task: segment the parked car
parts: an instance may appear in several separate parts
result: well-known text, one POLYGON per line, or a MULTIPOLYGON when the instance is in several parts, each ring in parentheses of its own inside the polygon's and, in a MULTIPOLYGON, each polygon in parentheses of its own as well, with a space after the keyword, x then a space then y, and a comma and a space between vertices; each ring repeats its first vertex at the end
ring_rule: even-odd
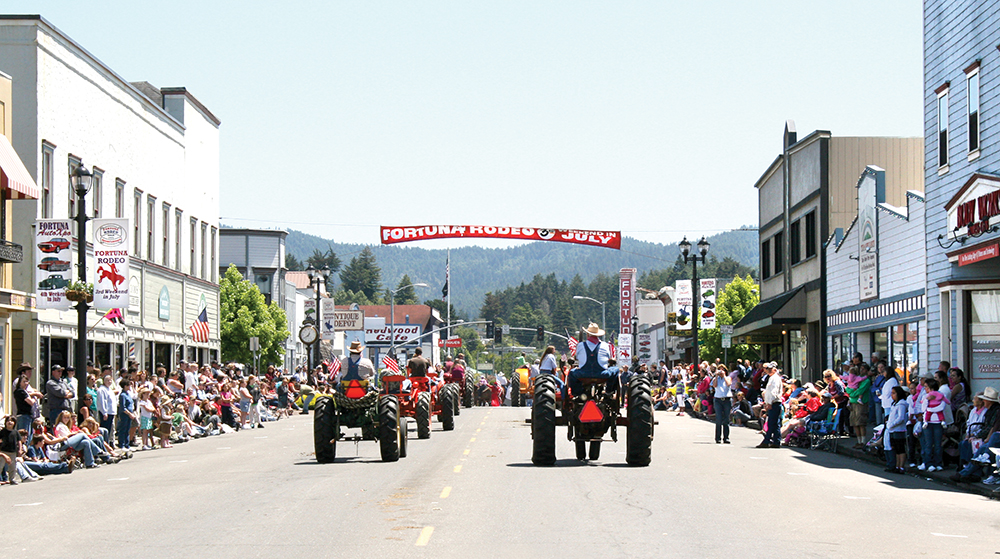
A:
POLYGON ((56 257, 48 257, 41 260, 41 262, 36 266, 40 269, 52 272, 56 272, 69 270, 71 263, 68 261, 60 259, 56 257))
POLYGON ((61 289, 65 287, 69 284, 69 280, 65 279, 62 275, 50 275, 49 277, 39 282, 38 287, 39 290, 48 290, 61 289))
POLYGON ((48 253, 59 252, 57 251, 68 249, 71 243, 65 238, 53 238, 48 241, 40 243, 36 246, 44 253, 48 253))

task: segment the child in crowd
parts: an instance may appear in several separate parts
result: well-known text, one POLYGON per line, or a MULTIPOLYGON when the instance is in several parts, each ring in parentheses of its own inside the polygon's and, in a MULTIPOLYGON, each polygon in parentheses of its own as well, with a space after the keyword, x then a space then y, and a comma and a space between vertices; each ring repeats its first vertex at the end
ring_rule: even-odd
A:
POLYGON ((139 392, 139 401, 140 423, 139 427, 142 441, 142 450, 152 450, 152 442, 153 418, 156 409, 150 399, 151 390, 147 387, 143 387, 139 392))
POLYGON ((924 398, 925 406, 923 414, 923 420, 921 441, 923 449, 923 462, 917 469, 933 472, 943 470, 942 453, 942 442, 944 423, 944 407, 951 404, 948 400, 939 390, 939 383, 933 377, 925 380, 926 394, 924 398))

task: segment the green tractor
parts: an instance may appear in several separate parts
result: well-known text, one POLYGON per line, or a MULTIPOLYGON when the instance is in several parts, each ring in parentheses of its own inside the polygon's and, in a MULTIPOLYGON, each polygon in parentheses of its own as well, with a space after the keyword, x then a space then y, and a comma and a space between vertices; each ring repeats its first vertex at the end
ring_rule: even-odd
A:
POLYGON ((376 440, 379 444, 382 462, 393 462, 407 455, 407 418, 401 417, 399 400, 396 395, 381 394, 365 380, 341 382, 341 390, 330 396, 319 396, 314 407, 314 443, 316 458, 319 463, 330 463, 335 461, 337 442, 344 441, 376 440), (361 428, 361 434, 349 436, 342 433, 341 428, 361 428))

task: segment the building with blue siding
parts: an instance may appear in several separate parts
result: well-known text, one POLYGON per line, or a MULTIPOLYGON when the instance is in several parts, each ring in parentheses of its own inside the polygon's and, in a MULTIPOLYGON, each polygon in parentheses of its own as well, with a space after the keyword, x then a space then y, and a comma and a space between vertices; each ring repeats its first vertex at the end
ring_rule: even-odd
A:
POLYGON ((966 371, 974 391, 1000 384, 1000 257, 1000 137, 1000 89, 1000 1, 958 2, 924 0, 924 57, 925 191, 927 207, 925 237, 927 260, 927 369, 935 370, 940 360, 946 360, 966 371))

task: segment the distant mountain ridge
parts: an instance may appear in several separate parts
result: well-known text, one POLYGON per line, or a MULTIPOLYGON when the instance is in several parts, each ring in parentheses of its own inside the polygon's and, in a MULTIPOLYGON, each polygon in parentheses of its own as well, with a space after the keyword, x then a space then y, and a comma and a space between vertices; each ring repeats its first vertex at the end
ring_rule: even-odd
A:
MULTIPOLYGON (((679 253, 678 246, 647 242, 624 237, 621 250, 598 248, 555 242, 536 242, 508 248, 463 247, 451 249, 451 285, 452 303, 458 311, 473 317, 478 314, 485 293, 528 282, 536 275, 554 273, 559 280, 570 281, 577 273, 587 283, 600 273, 615 275, 621 268, 634 267, 640 273, 673 267, 679 253)), ((416 289, 419 300, 439 299, 445 281, 446 249, 427 249, 401 245, 379 245, 345 244, 290 229, 286 241, 286 252, 303 261, 316 250, 325 251, 331 247, 345 265, 367 245, 373 250, 382 273, 382 287, 395 287, 405 273, 415 283, 427 283, 430 287, 416 289)), ((709 257, 721 260, 729 256, 743 265, 757 268, 759 255, 758 237, 755 231, 735 230, 707 237, 711 245, 709 257)))

